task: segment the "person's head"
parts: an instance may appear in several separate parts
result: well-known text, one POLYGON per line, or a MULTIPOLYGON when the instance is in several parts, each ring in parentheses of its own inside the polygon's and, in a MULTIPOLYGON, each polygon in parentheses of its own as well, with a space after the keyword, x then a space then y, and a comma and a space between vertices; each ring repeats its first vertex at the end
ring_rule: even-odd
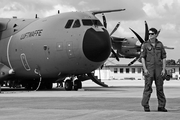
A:
POLYGON ((150 28, 149 31, 149 38, 152 39, 157 37, 157 33, 158 33, 157 29, 153 28, 150 28))

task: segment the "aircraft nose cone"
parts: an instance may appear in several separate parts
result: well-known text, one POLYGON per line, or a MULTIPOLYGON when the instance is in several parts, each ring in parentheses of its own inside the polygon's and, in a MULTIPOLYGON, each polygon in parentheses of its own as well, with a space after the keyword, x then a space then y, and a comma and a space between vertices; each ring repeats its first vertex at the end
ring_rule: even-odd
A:
POLYGON ((101 32, 96 31, 92 28, 91 28, 87 30, 84 36, 83 43, 83 51, 85 56, 90 60, 94 62, 100 62, 105 60, 109 57, 111 50, 111 44, 109 35, 107 31, 107 30, 104 29, 104 32, 101 31, 101 32))

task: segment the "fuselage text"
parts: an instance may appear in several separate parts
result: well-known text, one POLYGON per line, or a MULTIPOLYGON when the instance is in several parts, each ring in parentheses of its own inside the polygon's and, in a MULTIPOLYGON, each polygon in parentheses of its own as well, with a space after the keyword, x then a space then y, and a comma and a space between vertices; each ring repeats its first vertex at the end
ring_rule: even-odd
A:
POLYGON ((37 30, 30 32, 25 33, 21 35, 20 40, 21 40, 32 37, 41 36, 43 29, 39 29, 41 30, 37 30))

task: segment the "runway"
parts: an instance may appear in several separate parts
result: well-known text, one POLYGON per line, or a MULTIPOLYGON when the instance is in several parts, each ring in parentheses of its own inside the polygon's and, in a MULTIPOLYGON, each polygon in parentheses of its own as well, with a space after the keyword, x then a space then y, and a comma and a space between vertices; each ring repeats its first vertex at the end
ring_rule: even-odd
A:
POLYGON ((111 87, 107 88, 103 88, 93 84, 91 81, 86 81, 88 82, 83 83, 83 89, 76 91, 66 91, 61 88, 55 88, 49 91, 26 91, 22 90, 14 91, 3 91, 0 95, 0 116, 0 120, 28 120, 32 119, 37 120, 90 120, 126 120, 172 120, 180 118, 180 104, 179 106, 180 98, 180 81, 171 81, 165 82, 164 89, 167 100, 167 104, 166 108, 168 109, 168 113, 158 112, 157 110, 157 106, 156 91, 154 87, 150 102, 151 112, 149 113, 144 112, 140 104, 142 96, 143 86, 143 81, 108 81, 111 87))

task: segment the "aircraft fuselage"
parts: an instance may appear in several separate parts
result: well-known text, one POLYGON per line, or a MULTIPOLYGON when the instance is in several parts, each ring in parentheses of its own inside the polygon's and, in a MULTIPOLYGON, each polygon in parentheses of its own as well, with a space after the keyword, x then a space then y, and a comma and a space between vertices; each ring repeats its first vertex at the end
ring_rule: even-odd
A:
POLYGON ((64 75, 79 74, 90 73, 102 65, 106 61, 109 56, 111 48, 111 44, 108 32, 101 24, 99 20, 93 15, 88 13, 78 12, 72 12, 68 13, 64 13, 45 18, 37 19, 0 19, 0 24, 2 24, 0 28, 0 62, 7 66, 15 72, 15 76, 19 78, 29 79, 38 77, 37 70, 43 78, 49 78, 56 79, 64 75))

